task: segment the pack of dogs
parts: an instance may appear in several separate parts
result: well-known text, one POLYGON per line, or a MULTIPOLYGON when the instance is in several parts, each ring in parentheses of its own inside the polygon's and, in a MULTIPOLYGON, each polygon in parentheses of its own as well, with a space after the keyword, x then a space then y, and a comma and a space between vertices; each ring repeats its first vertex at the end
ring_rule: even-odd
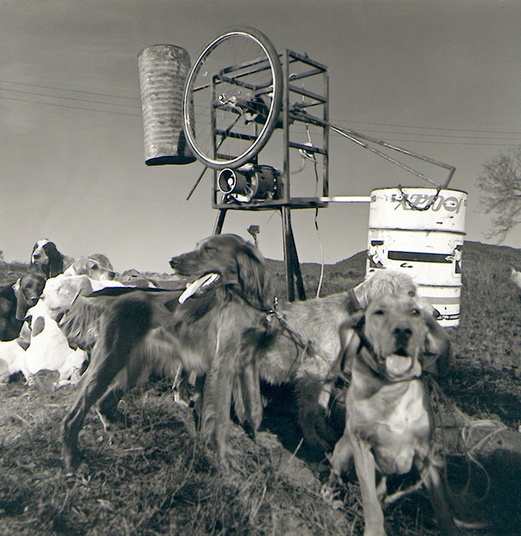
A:
MULTIPOLYGON (((117 407, 122 398, 130 389, 144 384, 152 373, 175 377, 196 377, 195 411, 200 435, 215 449, 220 467, 225 471, 233 467, 234 457, 229 440, 233 414, 254 438, 263 421, 262 384, 293 384, 297 395, 299 424, 304 439, 310 447, 328 453, 331 469, 329 486, 333 487, 354 469, 362 496, 366 536, 385 535, 385 524, 382 505, 425 485, 433 506, 440 531, 444 534, 458 534, 458 529, 448 506, 434 443, 435 428, 429 393, 424 380, 426 375, 446 374, 450 361, 450 343, 431 306, 419 297, 413 279, 403 271, 377 270, 353 289, 321 298, 289 303, 277 302, 267 264, 257 247, 234 234, 222 234, 203 239, 194 250, 169 259, 170 268, 183 284, 173 289, 123 288, 119 285, 78 288, 48 315, 66 340, 71 351, 81 351, 81 361, 88 363, 77 384, 75 398, 62 423, 62 451, 66 472, 73 472, 80 464, 79 434, 88 412, 95 406, 106 425, 126 418, 117 407), (325 418, 331 391, 339 375, 350 378, 345 394, 345 431, 337 442, 325 418), (386 496, 386 478, 391 475, 403 475, 416 470, 419 480, 409 490, 386 496)), ((58 250, 49 240, 36 243, 31 262, 44 273, 26 281, 19 280, 17 292, 26 287, 14 320, 22 324, 43 293, 46 280, 58 276, 111 282, 116 274, 105 256, 58 263, 50 259, 58 250)), ((16 326, 0 326, 6 332, 11 329, 4 354, 17 354, 16 326)), ((32 329, 42 329, 33 320, 32 329)))

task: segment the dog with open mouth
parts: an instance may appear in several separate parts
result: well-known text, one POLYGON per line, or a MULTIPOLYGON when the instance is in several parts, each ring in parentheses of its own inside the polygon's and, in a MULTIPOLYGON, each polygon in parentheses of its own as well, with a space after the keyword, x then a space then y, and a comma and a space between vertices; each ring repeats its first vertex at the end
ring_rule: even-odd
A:
MULTIPOLYGON (((402 475, 410 472, 414 465, 421 478, 409 491, 413 491, 425 484, 435 511, 442 534, 459 534, 447 504, 439 472, 440 462, 434 457, 434 421, 428 392, 422 380, 422 360, 425 353, 440 354, 436 346, 439 342, 431 333, 428 323, 432 321, 418 306, 416 301, 408 297, 387 295, 370 302, 365 312, 354 315, 342 328, 344 332, 355 329, 356 341, 351 340, 347 351, 353 354, 347 357, 351 364, 351 381, 346 396, 346 424, 344 434, 337 443, 330 459, 332 469, 331 483, 349 471, 354 463, 361 491, 365 522, 364 536, 385 536, 384 517, 380 502, 386 492, 386 477, 393 474, 402 475), (376 485, 376 471, 381 475, 381 481, 376 485)), ((386 504, 392 502, 406 492, 402 491, 385 499, 386 504)))
POLYGON ((194 250, 172 258, 170 264, 175 273, 192 281, 185 290, 157 292, 137 290, 115 297, 105 297, 106 308, 98 322, 98 336, 91 353, 90 364, 82 378, 76 401, 62 422, 64 463, 67 470, 73 470, 79 461, 78 435, 88 411, 97 402, 102 415, 110 421, 121 419, 117 406, 119 401, 128 390, 143 383, 153 371, 174 378, 180 365, 187 371, 205 377, 199 422, 201 433, 216 449, 221 466, 227 468, 232 458, 228 440, 231 422, 230 413, 232 402, 239 420, 248 422, 253 433, 259 428, 262 418, 259 372, 255 357, 257 350, 269 339, 271 330, 266 313, 272 307, 273 297, 265 260, 255 246, 235 235, 213 235, 200 242, 194 250))

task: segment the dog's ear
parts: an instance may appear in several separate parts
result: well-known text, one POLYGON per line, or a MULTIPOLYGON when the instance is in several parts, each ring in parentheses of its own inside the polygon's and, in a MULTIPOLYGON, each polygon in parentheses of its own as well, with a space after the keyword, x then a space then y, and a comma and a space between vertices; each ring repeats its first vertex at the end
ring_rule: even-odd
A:
POLYGON ((363 329, 365 322, 365 314, 362 312, 358 312, 353 315, 346 321, 342 323, 339 329, 340 343, 340 350, 338 362, 340 363, 341 370, 346 373, 350 371, 353 360, 359 349, 360 343, 360 338, 358 335, 363 329))
POLYGON ((52 277, 64 272, 64 261, 63 256, 58 250, 54 242, 49 242, 44 245, 44 247, 47 255, 49 259, 48 270, 49 268, 49 275, 52 277))
POLYGON ((19 278, 12 286, 13 289, 15 293, 18 299, 18 293, 20 292, 21 288, 20 281, 21 283, 21 278, 19 278))
POLYGON ((358 332, 362 330, 365 324, 365 314, 362 310, 353 314, 347 321, 343 322, 340 329, 343 331, 350 329, 353 329, 358 332))
POLYGON ((59 253, 57 249, 57 247, 55 243, 51 241, 47 241, 43 246, 44 249, 46 253, 49 257, 57 255, 59 253))
POLYGON ((41 333, 45 328, 45 318, 40 316, 36 318, 36 319, 32 324, 31 337, 35 337, 41 333))
POLYGON ((262 309, 271 309, 273 302, 273 292, 271 279, 267 271, 267 267, 264 259, 253 245, 245 242, 239 253, 236 257, 237 261, 238 281, 242 291, 251 304, 262 309))
POLYGON ((423 370, 442 376, 447 374, 450 365, 451 347, 450 340, 446 333, 431 314, 422 311, 422 313, 428 328, 425 344, 425 352, 421 358, 421 362, 423 370))
POLYGON ((16 302, 16 314, 15 312, 16 319, 21 321, 24 320, 27 311, 29 306, 21 284, 21 277, 13 285, 13 289, 15 294, 16 302))

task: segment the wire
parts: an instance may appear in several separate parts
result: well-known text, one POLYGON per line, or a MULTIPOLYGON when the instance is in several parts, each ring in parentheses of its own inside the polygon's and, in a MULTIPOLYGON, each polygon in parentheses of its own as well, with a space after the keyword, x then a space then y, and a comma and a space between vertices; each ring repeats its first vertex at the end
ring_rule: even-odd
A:
MULTIPOLYGON (((316 293, 317 299, 320 295, 321 289, 323 281, 325 264, 323 244, 321 239, 318 221, 319 208, 318 210, 318 206, 315 210, 314 223, 321 254, 321 267, 319 280, 316 293)), ((318 189, 320 181, 318 170, 318 162, 315 154, 301 149, 299 151, 304 161, 311 160, 313 163, 315 178, 315 197, 318 197, 318 189)), ((306 131, 308 140, 307 144, 313 148, 313 144, 308 124, 306 124, 306 131)))
POLYGON ((321 256, 321 267, 319 281, 317 288, 316 295, 317 299, 320 295, 321 289, 324 277, 325 262, 324 255, 324 251, 323 244, 321 239, 319 227, 318 222, 318 215, 319 211, 318 206, 315 211, 314 223, 319 245, 321 256))
MULTIPOLYGON (((63 88, 52 86, 47 86, 36 84, 16 82, 2 79, 0 79, 0 83, 5 83, 14 85, 31 87, 43 89, 62 91, 67 91, 76 93, 92 95, 113 98, 118 98, 132 100, 139 100, 139 97, 128 97, 121 95, 108 94, 104 93, 87 91, 83 90, 78 90, 67 88, 63 88)), ((12 91, 17 91, 15 90, 9 90, 12 91)))
POLYGON ((119 115, 123 115, 133 117, 142 117, 141 114, 134 114, 123 112, 112 111, 93 108, 88 108, 78 107, 69 105, 54 103, 42 102, 16 98, 12 97, 7 97, 0 95, 0 99, 10 100, 27 103, 52 106, 63 108, 79 110, 95 112, 114 114, 119 115))
MULTIPOLYGON (((389 123, 340 119, 335 122, 366 125, 377 127, 367 131, 370 132, 389 134, 392 142, 418 143, 436 145, 474 146, 516 146, 521 144, 521 131, 511 130, 495 130, 443 127, 421 126, 398 123, 389 123), (388 130, 393 129, 407 129, 406 131, 400 130, 388 130)), ((0 83, 18 87, 14 88, 0 87, 0 91, 15 94, 76 102, 94 105, 86 107, 56 102, 45 102, 0 94, 0 99, 72 109, 138 117, 142 116, 139 104, 139 97, 131 97, 104 91, 92 91, 59 87, 59 84, 43 84, 19 82, 2 78, 0 83), (128 102, 122 103, 97 100, 80 97, 85 95, 111 99, 121 99, 128 102), (137 111, 133 113, 117 110, 108 110, 104 107, 124 108, 137 111), (22 88, 31 88, 36 91, 31 91, 22 88), (64 91, 70 95, 61 95, 64 91), (134 100, 136 105, 130 104, 134 100)), ((129 88, 118 88, 127 91, 133 91, 129 88)), ((334 131, 331 136, 337 137, 334 131)))
POLYGON ((100 101, 89 100, 76 97, 61 96, 53 95, 49 95, 35 92, 19 90, 12 90, 8 89, 0 88, 0 91, 6 91, 18 93, 26 95, 40 96, 44 97, 61 99, 89 103, 107 105, 131 108, 135 109, 136 107, 132 105, 126 104, 111 103, 100 101))
POLYGON ((496 134, 516 134, 521 135, 521 131, 511 132, 513 131, 496 131, 480 130, 466 129, 443 127, 430 127, 409 125, 397 124, 382 123, 362 121, 350 120, 340 120, 336 122, 340 122, 365 124, 388 127, 407 128, 419 129, 432 130, 439 130, 452 131, 477 132, 482 133, 486 132, 496 134))

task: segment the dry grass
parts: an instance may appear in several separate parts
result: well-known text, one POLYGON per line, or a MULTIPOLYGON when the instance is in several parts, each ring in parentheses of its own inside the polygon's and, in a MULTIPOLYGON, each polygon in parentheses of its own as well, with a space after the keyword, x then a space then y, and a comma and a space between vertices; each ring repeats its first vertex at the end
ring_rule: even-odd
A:
POLYGON ((94 412, 90 414, 80 438, 85 461, 75 475, 66 475, 62 472, 58 438, 60 421, 70 402, 72 388, 51 392, 42 387, 26 388, 20 383, 11 383, 2 393, 10 408, 0 414, 0 429, 3 440, 0 444, 0 528, 8 534, 305 534, 308 527, 338 527, 338 534, 348 532, 348 517, 340 510, 334 510, 321 500, 318 482, 302 461, 288 456, 279 445, 260 447, 235 426, 232 444, 236 452, 235 469, 225 476, 217 470, 214 454, 197 441, 191 412, 173 403, 169 383, 157 380, 145 389, 134 392, 125 399, 125 410, 132 417, 133 426, 106 433, 94 412), (301 470, 311 481, 303 483, 296 475, 301 470))
MULTIPOLYGON (((59 425, 74 396, 74 388, 51 389, 49 379, 42 376, 34 387, 26 387, 18 380, 0 389, 0 534, 141 535, 171 534, 192 536, 201 534, 282 535, 362 534, 363 520, 357 483, 349 483, 333 497, 321 494, 321 486, 328 476, 327 460, 301 447, 292 392, 288 387, 271 394, 272 405, 266 410, 265 429, 256 443, 236 425, 231 442, 236 453, 234 470, 225 475, 218 471, 214 454, 202 445, 196 435, 191 411, 174 403, 169 382, 158 378, 125 397, 123 409, 132 420, 132 425, 105 432, 94 411, 90 412, 79 440, 84 460, 78 472, 70 476, 63 473, 59 439, 59 425)), ((455 353, 452 374, 440 384, 447 396, 471 416, 499 418, 513 429, 521 424, 519 409, 521 401, 520 361, 521 299, 507 279, 511 265, 521 266, 521 251, 470 243, 465 246, 461 326, 449 330, 455 353)), ((459 459, 448 460, 454 504, 471 520, 496 518, 496 524, 467 534, 515 534, 521 524, 520 461, 514 459, 508 475, 499 475, 499 489, 492 488, 486 500, 478 501, 484 477, 478 470, 469 485, 467 466, 459 459)), ((424 496, 416 493, 386 512, 386 527, 390 535, 436 535, 429 505, 424 496)), ((363 254, 326 268, 322 295, 347 289, 361 280, 365 269, 363 254)), ((314 295, 320 274, 317 265, 303 265, 304 279, 309 298, 314 295)), ((5 283, 15 279, 25 266, 2 266, 0 276, 5 283)), ((282 263, 270 262, 281 293, 284 288, 282 263)))

